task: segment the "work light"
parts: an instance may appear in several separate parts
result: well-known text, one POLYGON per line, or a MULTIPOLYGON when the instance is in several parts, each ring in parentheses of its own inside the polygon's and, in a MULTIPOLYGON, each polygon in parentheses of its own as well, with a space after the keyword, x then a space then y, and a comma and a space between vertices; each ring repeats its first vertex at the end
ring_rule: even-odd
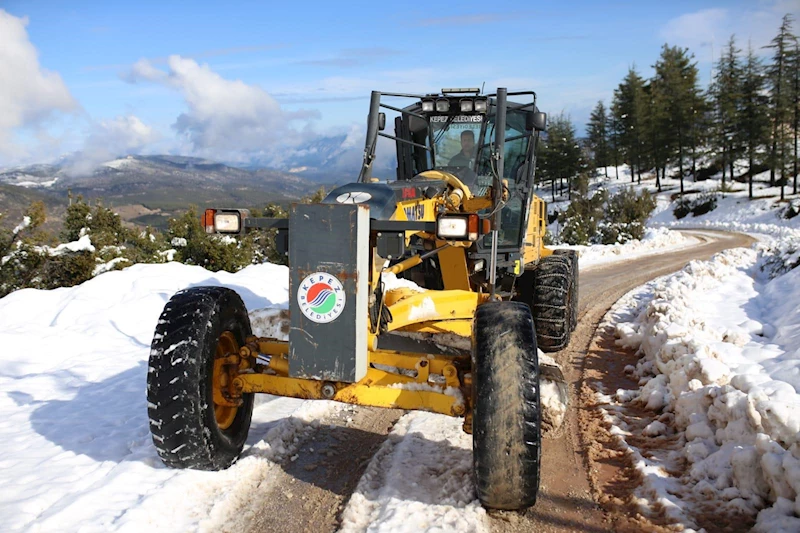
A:
POLYGON ((435 105, 433 100, 423 100, 422 103, 422 111, 425 112, 433 112, 434 110, 435 105))
POLYGON ((437 238, 444 240, 465 240, 476 241, 478 237, 479 219, 477 214, 467 214, 463 215, 442 215, 437 220, 437 238))
POLYGON ((202 219, 202 223, 206 233, 210 234, 221 233, 240 233, 242 226, 242 219, 249 216, 249 210, 229 210, 205 209, 202 219))
POLYGON ((474 102, 474 111, 479 112, 486 112, 487 110, 487 100, 483 99, 476 99, 474 102))
POLYGON ((240 229, 240 218, 238 213, 223 213, 217 212, 214 217, 214 225, 217 232, 224 233, 238 233, 240 229))
POLYGON ((440 99, 436 100, 436 111, 439 112, 448 112, 450 107, 450 103, 448 99, 440 99))
POLYGON ((460 111, 463 113, 468 113, 473 111, 473 100, 469 99, 464 99, 460 100, 460 111))

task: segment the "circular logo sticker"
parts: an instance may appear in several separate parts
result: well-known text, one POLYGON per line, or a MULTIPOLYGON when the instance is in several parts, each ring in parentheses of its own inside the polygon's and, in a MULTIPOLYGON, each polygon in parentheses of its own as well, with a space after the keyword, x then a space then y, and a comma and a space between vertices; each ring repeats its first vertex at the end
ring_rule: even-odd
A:
POLYGON ((357 204, 369 201, 372 197, 370 193, 364 192, 348 192, 340 195, 336 198, 336 202, 344 204, 357 204))
POLYGON ((297 300, 302 313, 310 320, 317 323, 329 323, 339 317, 345 308, 345 293, 341 282, 333 275, 322 272, 317 272, 308 276, 301 282, 297 292, 297 300))

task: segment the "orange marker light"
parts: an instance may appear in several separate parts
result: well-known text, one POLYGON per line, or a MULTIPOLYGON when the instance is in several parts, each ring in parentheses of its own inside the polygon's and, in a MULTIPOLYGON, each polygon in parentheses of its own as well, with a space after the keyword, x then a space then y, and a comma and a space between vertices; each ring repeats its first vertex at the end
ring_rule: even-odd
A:
POLYGON ((477 241, 479 233, 479 218, 477 214, 468 214, 468 239, 471 241, 477 241))
POLYGON ((201 223, 204 228, 206 233, 213 234, 215 230, 214 225, 214 218, 216 211, 215 209, 206 209, 201 219, 201 223))

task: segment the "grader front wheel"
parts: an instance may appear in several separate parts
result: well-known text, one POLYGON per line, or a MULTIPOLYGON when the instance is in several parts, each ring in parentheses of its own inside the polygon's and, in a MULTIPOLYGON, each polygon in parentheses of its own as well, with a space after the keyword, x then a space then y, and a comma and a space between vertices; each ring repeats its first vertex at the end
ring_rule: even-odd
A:
POLYGON ((535 332, 529 306, 519 302, 490 302, 477 307, 474 328, 473 366, 473 447, 474 479, 479 500, 487 508, 515 510, 535 504, 539 486, 541 443, 541 415, 538 356, 535 332))
POLYGON ((236 395, 233 388, 238 350, 252 332, 245 305, 235 291, 221 287, 195 287, 178 293, 167 303, 157 325, 151 348, 148 375, 148 411, 153 441, 160 457, 168 467, 218 470, 226 468, 236 461, 244 445, 250 427, 253 405, 253 394, 236 395))

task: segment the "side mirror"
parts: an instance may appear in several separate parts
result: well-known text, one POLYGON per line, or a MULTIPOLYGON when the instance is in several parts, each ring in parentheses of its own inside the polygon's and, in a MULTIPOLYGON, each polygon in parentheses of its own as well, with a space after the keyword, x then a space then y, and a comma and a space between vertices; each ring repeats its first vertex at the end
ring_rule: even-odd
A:
POLYGON ((542 131, 546 129, 547 120, 546 119, 546 113, 540 112, 531 112, 526 114, 526 129, 529 131, 533 130, 542 131))
POLYGON ((385 129, 386 125, 386 114, 382 112, 380 113, 379 114, 378 129, 379 131, 383 131, 385 129))

